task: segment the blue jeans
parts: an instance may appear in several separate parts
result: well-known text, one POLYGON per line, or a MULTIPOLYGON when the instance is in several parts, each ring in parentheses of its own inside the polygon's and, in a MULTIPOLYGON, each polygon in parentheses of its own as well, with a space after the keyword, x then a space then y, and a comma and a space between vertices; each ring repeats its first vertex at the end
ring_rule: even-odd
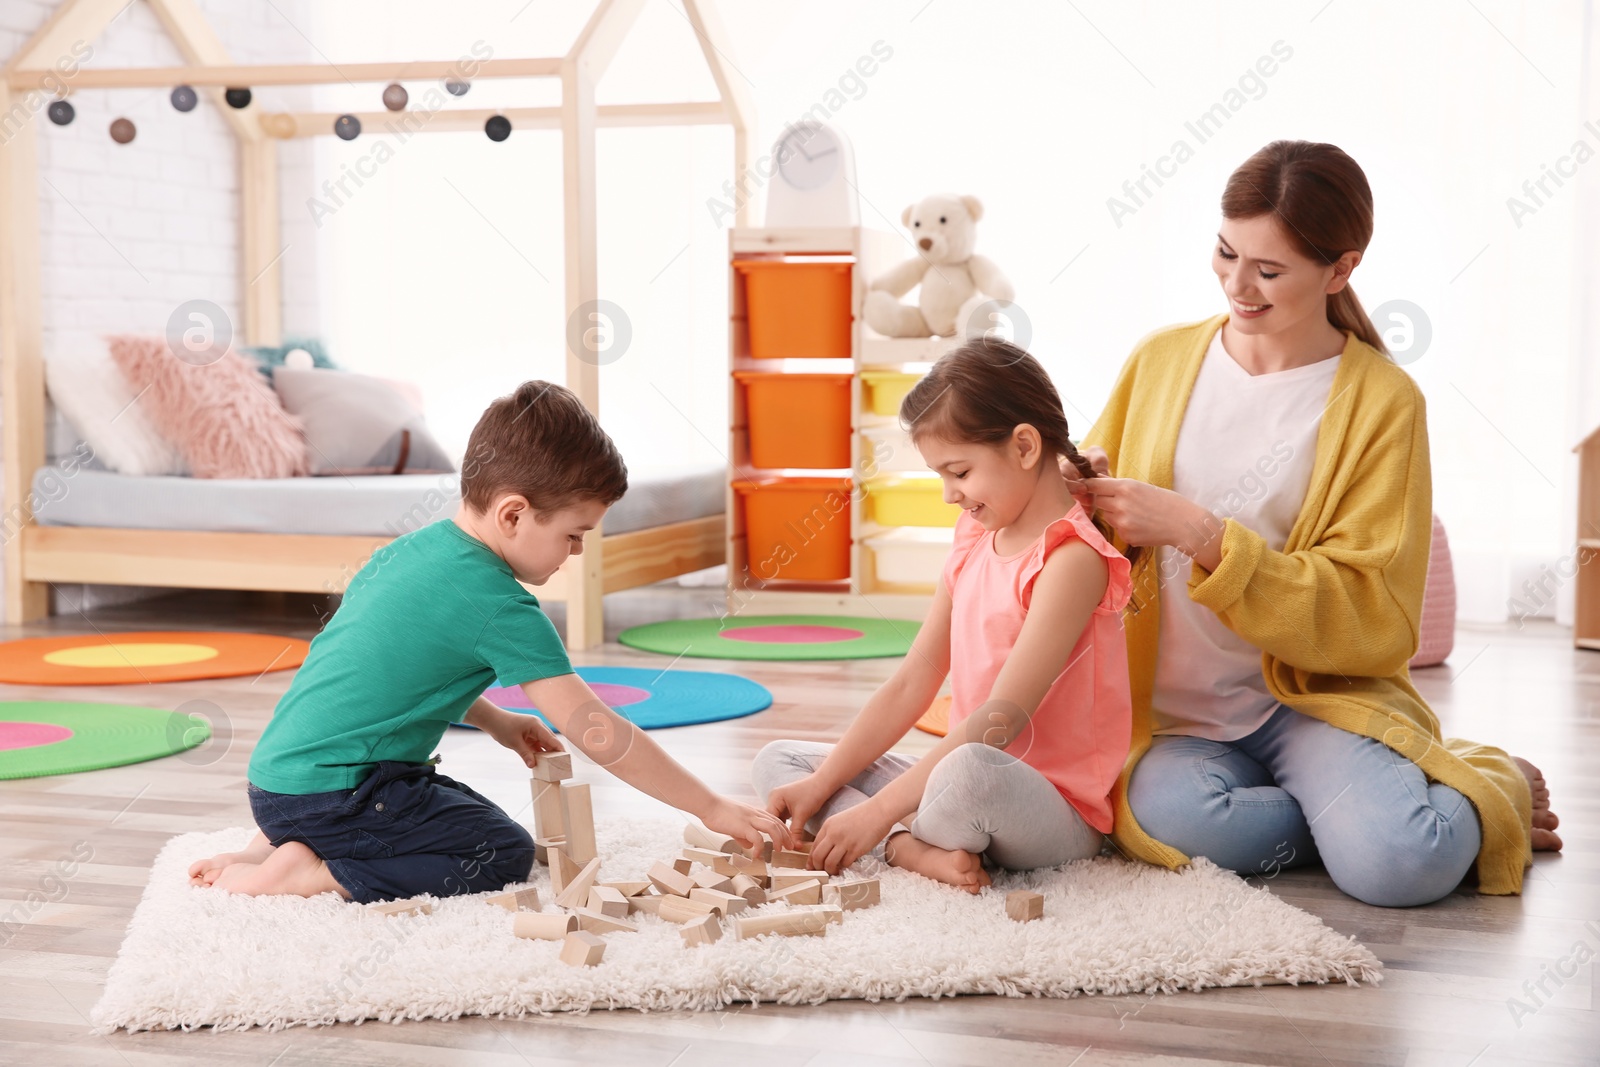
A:
POLYGON ((1228 743, 1181 735, 1158 736, 1131 776, 1128 799, 1135 818, 1147 834, 1191 856, 1202 856, 1240 873, 1272 876, 1277 869, 1321 861, 1339 889, 1365 903, 1392 908, 1433 903, 1452 892, 1475 861, 1482 840, 1479 820, 1469 801, 1457 790, 1428 780, 1417 766, 1378 741, 1342 730, 1280 704, 1267 722, 1249 736, 1228 743))
POLYGON ((248 793, 257 826, 274 847, 290 840, 303 842, 327 863, 330 873, 360 903, 430 894, 441 897, 495 890, 528 879, 535 858, 532 836, 493 802, 428 765, 383 761, 355 789, 299 795, 273 793, 249 784, 248 793))

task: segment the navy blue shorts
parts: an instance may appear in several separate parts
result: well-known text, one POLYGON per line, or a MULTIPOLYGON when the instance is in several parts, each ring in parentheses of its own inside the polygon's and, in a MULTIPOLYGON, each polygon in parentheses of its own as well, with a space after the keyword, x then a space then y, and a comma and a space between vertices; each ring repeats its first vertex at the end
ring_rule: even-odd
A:
POLYGON ((532 835, 494 803, 463 784, 437 772, 433 765, 384 761, 355 789, 299 795, 273 793, 249 784, 248 793, 257 826, 274 847, 288 841, 302 841, 326 862, 332 875, 357 903, 431 894, 440 897, 489 891, 528 879, 535 858, 532 835))

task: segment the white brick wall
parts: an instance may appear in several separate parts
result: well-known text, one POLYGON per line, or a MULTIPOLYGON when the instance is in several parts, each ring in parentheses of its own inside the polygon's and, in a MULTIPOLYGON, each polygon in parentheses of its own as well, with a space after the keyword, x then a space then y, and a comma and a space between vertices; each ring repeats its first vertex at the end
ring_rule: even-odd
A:
MULTIPOLYGON (((163 332, 174 307, 200 297, 220 305, 242 331, 239 226, 237 147, 221 116, 206 95, 187 115, 171 108, 167 89, 85 90, 71 94, 77 120, 65 128, 49 123, 41 106, 36 116, 40 161, 39 212, 45 357, 76 333, 163 332), (131 118, 139 131, 133 143, 119 146, 109 138, 109 124, 117 117, 131 118)), ((282 258, 285 334, 320 334, 315 232, 302 206, 313 181, 310 140, 280 143, 281 240, 290 247, 282 258)), ((308 0, 200 0, 200 6, 235 60, 242 63, 318 61, 304 34, 311 29, 308 0)), ((84 67, 181 65, 183 60, 148 7, 134 2, 94 42, 84 67)), ((0 1, 0 57, 10 58, 47 18, 55 4, 29 0, 0 1)), ((63 588, 58 610, 123 602, 148 592, 125 587, 63 588)), ((311 106, 309 89, 258 89, 255 105, 277 110, 311 106)), ((62 432, 54 441, 57 447, 72 440, 62 432)))

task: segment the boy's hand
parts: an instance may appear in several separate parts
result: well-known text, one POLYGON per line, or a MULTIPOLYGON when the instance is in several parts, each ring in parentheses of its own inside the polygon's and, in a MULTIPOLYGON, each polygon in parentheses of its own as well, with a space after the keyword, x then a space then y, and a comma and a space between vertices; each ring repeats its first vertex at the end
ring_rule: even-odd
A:
POLYGON ((775 817, 785 820, 793 832, 798 835, 802 832, 806 824, 827 801, 833 793, 819 779, 817 774, 813 773, 774 789, 768 795, 768 809, 775 817))
POLYGON ((564 751, 564 747, 554 732, 537 716, 504 712, 503 717, 497 718, 488 731, 497 742, 517 753, 529 768, 534 767, 536 754, 564 751))
POLYGON ((788 828, 775 816, 752 805, 742 803, 726 797, 719 797, 716 806, 701 819, 708 829, 732 837, 747 849, 760 848, 763 835, 771 837, 776 847, 787 849, 792 848, 795 840, 788 828))
POLYGON ((871 801, 867 801, 832 816, 823 823, 813 843, 810 855, 812 868, 825 871, 834 876, 869 852, 886 837, 895 822, 894 818, 886 816, 878 805, 871 801))

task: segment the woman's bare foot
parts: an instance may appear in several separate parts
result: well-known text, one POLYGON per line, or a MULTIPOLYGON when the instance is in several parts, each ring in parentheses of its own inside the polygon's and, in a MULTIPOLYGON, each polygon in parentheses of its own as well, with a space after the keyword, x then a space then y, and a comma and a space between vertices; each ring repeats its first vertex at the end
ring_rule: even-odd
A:
POLYGON ((247 895, 294 895, 308 897, 331 891, 349 900, 350 895, 334 878, 323 860, 302 842, 288 841, 274 850, 262 862, 236 862, 224 867, 213 883, 215 887, 229 892, 247 895))
POLYGON ((1559 824, 1559 817, 1551 810, 1549 789, 1541 771, 1528 761, 1519 757, 1512 757, 1528 781, 1532 795, 1532 830, 1531 834, 1532 848, 1536 851, 1559 851, 1563 844, 1562 839, 1554 832, 1559 824))
POLYGON ((197 861, 188 870, 191 886, 211 886, 227 866, 236 863, 258 864, 265 861, 274 850, 263 834, 258 831, 246 848, 238 852, 224 853, 197 861))
POLYGON ((974 894, 991 883, 991 878, 983 868, 980 857, 974 853, 958 850, 945 850, 915 838, 910 832, 902 831, 891 836, 885 846, 885 858, 890 865, 913 871, 922 875, 974 894))

